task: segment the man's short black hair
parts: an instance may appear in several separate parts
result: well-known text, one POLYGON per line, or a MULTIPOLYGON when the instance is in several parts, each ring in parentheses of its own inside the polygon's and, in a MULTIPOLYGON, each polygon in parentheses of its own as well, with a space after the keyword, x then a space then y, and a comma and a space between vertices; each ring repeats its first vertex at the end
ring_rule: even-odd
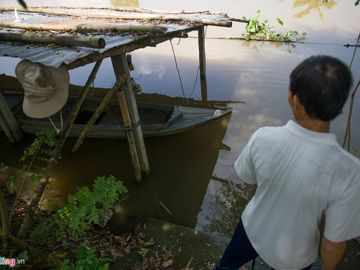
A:
POLYGON ((310 117, 320 119, 326 121, 330 121, 340 114, 349 94, 350 88, 352 84, 352 76, 348 66, 338 59, 330 56, 321 55, 317 56, 312 56, 306 59, 295 68, 290 75, 290 91, 292 95, 297 95, 304 106, 306 112, 310 117))

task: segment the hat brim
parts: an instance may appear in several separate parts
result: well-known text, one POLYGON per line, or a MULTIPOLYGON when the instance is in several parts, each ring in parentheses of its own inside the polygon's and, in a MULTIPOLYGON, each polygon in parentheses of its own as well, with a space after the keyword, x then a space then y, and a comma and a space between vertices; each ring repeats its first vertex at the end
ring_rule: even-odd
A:
MULTIPOLYGON (((56 89, 50 99, 40 102, 33 102, 25 97, 27 96, 24 95, 23 105, 22 105, 24 113, 29 117, 34 118, 47 118, 61 110, 63 108, 67 101, 69 93, 69 74, 66 68, 62 66, 58 68, 48 67, 46 66, 49 72, 52 83, 56 89)), ((24 72, 29 66, 34 65, 41 65, 43 64, 34 63, 27 60, 21 60, 16 67, 16 75, 21 85, 23 85, 24 79, 24 72)))

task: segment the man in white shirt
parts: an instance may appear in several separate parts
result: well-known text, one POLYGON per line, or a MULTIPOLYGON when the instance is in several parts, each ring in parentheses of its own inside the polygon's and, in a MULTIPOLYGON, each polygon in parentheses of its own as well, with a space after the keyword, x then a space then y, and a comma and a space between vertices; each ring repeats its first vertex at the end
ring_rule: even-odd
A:
POLYGON ((334 270, 342 257, 346 246, 346 241, 360 235, 360 161, 339 147, 334 135, 330 133, 330 121, 340 114, 348 96, 352 82, 352 76, 347 66, 338 59, 328 56, 312 56, 301 63, 291 72, 288 101, 294 116, 285 126, 260 128, 252 136, 235 163, 235 169, 240 179, 256 192, 246 207, 232 238, 221 259, 216 266, 216 270, 237 270, 245 263, 259 256, 274 269, 289 270, 310 269, 317 257, 320 240, 319 226, 323 216, 325 221, 324 233, 321 240, 322 270, 334 270))

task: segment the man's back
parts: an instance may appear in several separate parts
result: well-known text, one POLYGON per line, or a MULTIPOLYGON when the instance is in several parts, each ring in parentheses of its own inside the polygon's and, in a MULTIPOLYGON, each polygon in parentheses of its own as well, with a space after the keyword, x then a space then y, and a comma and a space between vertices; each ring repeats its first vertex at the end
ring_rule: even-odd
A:
POLYGON ((282 269, 300 269, 314 262, 317 256, 320 236, 318 228, 322 214, 326 213, 325 237, 334 241, 356 236, 356 232, 351 230, 360 224, 351 224, 351 220, 340 220, 349 216, 349 211, 360 211, 360 200, 349 208, 344 199, 354 196, 351 191, 360 190, 360 162, 340 148, 333 134, 316 132, 311 131, 300 126, 293 121, 289 121, 285 127, 261 128, 255 133, 235 164, 235 168, 241 180, 248 183, 257 185, 257 191, 242 215, 242 220, 247 234, 253 246, 262 258, 275 268, 282 269), (340 229, 345 226, 345 230, 340 229))

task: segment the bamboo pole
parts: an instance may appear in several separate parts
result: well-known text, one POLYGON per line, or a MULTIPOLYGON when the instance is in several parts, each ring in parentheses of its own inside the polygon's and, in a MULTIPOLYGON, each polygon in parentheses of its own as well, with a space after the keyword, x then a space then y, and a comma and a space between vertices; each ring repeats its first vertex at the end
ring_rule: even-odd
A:
POLYGON ((74 46, 96 48, 104 48, 106 44, 105 40, 101 37, 88 36, 82 35, 56 34, 53 35, 36 33, 27 33, 20 31, 13 32, 7 31, 0 31, 0 40, 10 42, 16 42, 38 44, 53 44, 67 46, 74 46))
POLYGON ((14 138, 15 142, 20 142, 23 138, 23 136, 19 126, 13 114, 6 101, 0 90, 0 114, 2 115, 3 119, 3 120, 8 127, 8 128, 11 133, 13 138, 14 138))
POLYGON ((0 126, 3 131, 8 139, 11 144, 12 142, 12 144, 16 142, 4 119, 4 118, 1 113, 1 110, 0 112, 0 126))
POLYGON ((237 22, 245 23, 249 23, 250 21, 245 19, 231 18, 233 17, 229 18, 229 20, 237 22))
POLYGON ((73 153, 77 151, 78 151, 86 136, 98 118, 104 110, 110 101, 113 96, 113 95, 118 89, 126 80, 126 76, 121 76, 118 81, 118 83, 113 86, 107 93, 103 99, 82 131, 75 144, 72 150, 73 153))
MULTIPOLYGON (((170 12, 132 12, 132 10, 121 10, 94 8, 66 8, 60 7, 56 8, 50 7, 46 8, 42 7, 38 7, 34 8, 28 8, 25 12, 41 13, 55 15, 62 15, 78 17, 82 17, 106 19, 129 20, 154 21, 165 21, 182 22, 197 23, 207 25, 211 25, 223 27, 232 27, 232 21, 240 21, 240 19, 230 18, 225 14, 214 14, 202 12, 176 12, 178 13, 170 12)), ((10 10, 5 8, 0 10, 10 10)))
POLYGON ((162 33, 166 32, 166 28, 161 26, 147 25, 125 25, 118 23, 111 23, 98 20, 95 22, 90 21, 90 23, 85 20, 78 20, 78 23, 71 20, 63 20, 62 24, 38 23, 11 22, 0 22, 0 27, 13 28, 22 29, 32 31, 72 31, 84 31, 88 32, 93 31, 105 31, 128 32, 141 32, 162 33), (68 22, 68 24, 65 23, 68 22))
POLYGON ((58 141, 56 145, 52 156, 49 161, 43 177, 40 181, 35 190, 34 195, 31 200, 29 205, 25 208, 25 216, 17 235, 21 239, 25 237, 28 231, 31 224, 32 218, 37 208, 41 198, 48 183, 51 175, 61 154, 61 152, 71 128, 79 111, 82 104, 85 99, 96 76, 96 74, 101 64, 101 61, 97 61, 95 65, 77 101, 71 111, 63 129, 61 130, 58 141))
POLYGON ((117 95, 120 108, 123 120, 124 126, 126 130, 127 137, 129 145, 129 149, 133 166, 134 166, 135 174, 135 179, 137 182, 141 182, 142 178, 141 171, 140 162, 136 146, 134 130, 132 127, 131 118, 128 110, 128 106, 126 101, 125 92, 123 91, 118 91, 117 95))
POLYGON ((207 88, 206 69, 206 64, 205 45, 205 37, 204 26, 200 26, 198 30, 198 40, 199 52, 200 72, 201 91, 202 103, 206 103, 208 99, 207 88))
POLYGON ((127 83, 123 87, 125 93, 126 101, 131 119, 132 125, 136 125, 134 128, 135 132, 134 132, 137 151, 139 156, 141 170, 145 175, 149 175, 150 169, 147 155, 139 116, 136 100, 135 98, 133 86, 130 80, 130 74, 127 62, 126 55, 122 54, 117 56, 111 57, 115 74, 118 78, 121 74, 125 74, 127 77, 127 83))
POLYGON ((118 23, 113 23, 104 22, 100 23, 92 23, 78 24, 76 30, 79 31, 107 31, 128 32, 138 32, 157 33, 165 33, 167 28, 165 27, 153 25, 122 25, 118 23))
MULTIPOLYGON (((199 11, 195 11, 187 10, 189 11, 180 10, 173 10, 173 11, 157 9, 140 8, 112 7, 77 7, 55 6, 36 6, 30 7, 23 11, 35 13, 44 13, 58 15, 74 15, 83 16, 87 14, 91 13, 91 16, 102 16, 112 14, 108 12, 120 12, 133 13, 135 14, 140 13, 160 15, 163 14, 174 15, 178 14, 187 15, 214 15, 208 10, 199 11)), ((0 11, 14 11, 14 7, 0 7, 0 11)), ((226 15, 221 13, 215 15, 226 15)))

